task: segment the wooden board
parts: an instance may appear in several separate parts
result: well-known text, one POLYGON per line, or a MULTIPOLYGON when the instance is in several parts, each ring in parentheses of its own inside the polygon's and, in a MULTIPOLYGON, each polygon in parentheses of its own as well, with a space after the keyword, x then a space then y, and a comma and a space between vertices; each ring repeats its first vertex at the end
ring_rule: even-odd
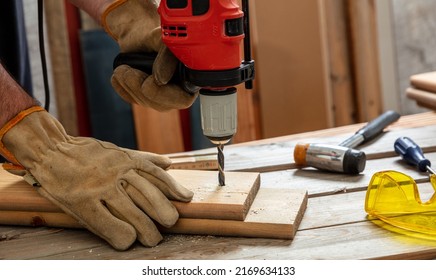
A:
MULTIPOLYGON (((176 233, 230 236, 256 237, 290 239, 294 237, 307 205, 307 190, 271 189, 259 189, 259 174, 255 173, 226 172, 226 187, 217 186, 215 179, 216 172, 202 171, 169 170, 170 174, 183 185, 194 191, 195 195, 191 203, 172 202, 178 209, 181 217, 175 226, 170 229, 161 228, 162 232, 176 233), (201 188, 197 185, 201 181, 201 188), (243 212, 243 218, 239 219, 243 212)), ((64 213, 54 205, 40 196, 35 189, 18 177, 9 174, 0 169, 0 224, 78 228, 82 227, 77 221, 64 213)))
POLYGON ((406 93, 407 97, 411 99, 416 101, 418 106, 419 106, 431 109, 436 110, 436 93, 426 91, 413 88, 407 88, 406 93))
MULTIPOLYGON (((306 209, 307 203, 307 192, 300 190, 272 189, 261 189, 258 194, 245 220, 245 221, 227 220, 205 219, 180 218, 176 224, 171 228, 160 227, 161 232, 184 234, 227 236, 250 237, 288 239, 293 239, 306 209)), ((0 224, 4 224, 28 226, 43 226, 73 228, 81 228, 82 226, 75 220, 64 213, 39 212, 23 211, 0 211, 0 224)))
POLYGON ((323 2, 324 6, 326 31, 329 57, 328 61, 330 73, 329 78, 331 86, 331 91, 332 101, 334 108, 334 126, 348 125, 356 122, 355 96, 353 94, 353 85, 351 53, 347 11, 345 3, 346 0, 327 0, 323 2))
POLYGON ((208 153, 200 155, 191 154, 187 153, 184 155, 178 155, 170 156, 172 163, 170 167, 172 169, 196 170, 218 170, 218 166, 217 153, 208 153))
POLYGON ((349 12, 351 39, 353 62, 354 90, 357 97, 356 101, 358 105, 357 111, 358 117, 357 121, 363 122, 372 120, 382 113, 383 109, 381 99, 381 87, 379 71, 376 18, 376 11, 374 8, 374 0, 365 0, 357 1, 347 0, 349 12))
MULTIPOLYGON (((217 172, 211 171, 170 170, 169 173, 181 184, 195 193, 191 203, 173 202, 178 210, 181 217, 190 218, 244 220, 260 186, 260 177, 258 173, 226 172, 226 186, 221 187, 218 185, 217 172)), ((59 208, 43 197, 32 187, 23 181, 20 177, 12 175, 0 168, 0 210, 14 211, 61 212, 59 208)))
MULTIPOLYGON (((355 131, 340 136, 293 139, 288 141, 257 145, 240 147, 233 147, 231 146, 226 149, 226 170, 260 172, 266 172, 283 170, 296 168, 293 156, 293 152, 295 145, 299 142, 314 143, 337 144, 346 139, 355 133, 355 131)), ((435 151, 434 140, 436 137, 436 124, 425 128, 413 128, 402 130, 392 130, 377 137, 368 143, 358 147, 358 149, 364 151, 368 159, 373 159, 385 157, 392 157, 396 156, 393 146, 396 139, 401 136, 408 136, 414 139, 414 141, 420 145, 424 152, 435 151)))
POLYGON ((219 186, 218 181, 218 171, 175 170, 167 171, 181 184, 194 192, 194 197, 190 203, 185 203, 172 201, 178 210, 181 217, 192 218, 203 218, 233 220, 243 221, 247 214, 260 186, 260 173, 225 172, 226 182, 226 186, 219 186))
POLYGON ((77 121, 78 120, 74 87, 71 58, 71 53, 68 36, 67 24, 65 14, 65 5, 64 1, 50 0, 45 2, 44 8, 46 15, 48 42, 53 74, 54 91, 56 95, 57 117, 69 135, 77 136, 79 132, 77 121))
POLYGON ((179 112, 178 110, 172 110, 165 112, 159 112, 150 108, 133 104, 132 107, 138 149, 140 150, 162 154, 165 153, 175 153, 184 151, 184 145, 181 127, 181 122, 179 112))
POLYGON ((172 228, 163 230, 166 232, 175 233, 208 235, 229 236, 254 237, 266 238, 289 239, 293 239, 304 214, 307 204, 307 191, 301 190, 277 189, 260 189, 250 209, 249 213, 244 221, 224 220, 219 221, 207 219, 180 219, 172 228))
MULTIPOLYGON (((241 144, 236 144, 227 146, 224 151, 226 159, 226 170, 232 171, 266 172, 283 170, 296 168, 293 158, 293 151, 295 144, 299 142, 316 143, 337 144, 343 141, 352 135, 358 130, 362 128, 366 123, 361 123, 341 127, 297 134, 292 135, 254 141, 241 144)), ((393 148, 393 144, 396 139, 401 136, 407 136, 412 137, 421 147, 425 153, 435 151, 434 140, 436 136, 436 112, 425 112, 427 113, 403 116, 396 122, 385 129, 385 132, 368 143, 358 147, 366 153, 367 159, 373 159, 396 156, 393 148), (427 127, 418 127, 424 122, 427 127)), ((171 158, 175 157, 179 159, 178 164, 185 166, 189 166, 193 156, 200 158, 204 155, 210 155, 217 152, 215 148, 192 151, 188 153, 181 153, 167 154, 171 158)), ((200 163, 195 166, 201 166, 200 163)), ((207 160, 203 163, 207 164, 207 160)))
POLYGON ((256 77, 257 90, 260 100, 260 112, 263 138, 279 136, 304 131, 309 131, 333 126, 333 115, 331 95, 330 72, 328 68, 328 55, 327 40, 325 32, 323 1, 275 0, 273 6, 269 1, 258 0, 254 1, 255 6, 255 15, 257 23, 257 43, 255 51, 255 56, 257 60, 256 77), (307 113, 307 104, 310 104, 310 114, 307 113))
POLYGON ((412 86, 418 89, 431 92, 436 93, 436 72, 426 72, 428 73, 424 73, 413 75, 410 78, 410 82, 412 86))
MULTIPOLYGON (((409 175, 417 182, 424 182, 428 181, 428 174, 424 172, 420 172, 414 167, 407 164, 398 157, 391 157, 379 159, 369 160, 368 159, 365 170, 362 174, 350 176, 338 173, 326 172, 320 171, 313 168, 309 168, 301 170, 298 169, 261 173, 262 188, 274 188, 279 185, 282 188, 307 190, 310 198, 322 196, 327 196, 350 192, 365 191, 370 181, 373 174, 379 171, 386 170, 395 170, 409 175)), ((426 153, 425 155, 432 163, 436 162, 436 153, 426 153)))

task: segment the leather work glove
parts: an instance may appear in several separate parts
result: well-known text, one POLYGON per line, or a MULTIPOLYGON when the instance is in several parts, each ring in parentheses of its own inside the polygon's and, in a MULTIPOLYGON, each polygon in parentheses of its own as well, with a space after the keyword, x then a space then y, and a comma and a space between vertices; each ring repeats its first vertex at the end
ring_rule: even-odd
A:
POLYGON ((37 106, 24 110, 0 129, 0 153, 12 163, 6 164, 5 169, 18 170, 23 167, 39 182, 38 192, 77 220, 88 229, 108 242, 117 250, 126 250, 137 238, 144 246, 153 246, 159 243, 162 237, 151 219, 166 227, 171 227, 178 219, 178 212, 169 199, 189 202, 194 194, 180 185, 164 170, 172 163, 167 157, 149 153, 120 148, 113 144, 86 137, 72 137, 67 135, 61 124, 41 107, 37 106))
POLYGON ((164 44, 161 39, 160 18, 157 11, 158 7, 160 1, 146 0, 117 0, 110 5, 103 13, 101 22, 108 34, 112 36, 119 44, 121 52, 156 52, 157 56, 153 66, 153 74, 149 75, 139 70, 130 67, 126 65, 120 65, 114 71, 111 81, 114 88, 122 98, 131 103, 136 103, 144 106, 148 106, 160 111, 164 111, 172 109, 183 109, 191 106, 198 93, 189 93, 184 90, 178 85, 169 83, 177 67, 178 60, 164 44))

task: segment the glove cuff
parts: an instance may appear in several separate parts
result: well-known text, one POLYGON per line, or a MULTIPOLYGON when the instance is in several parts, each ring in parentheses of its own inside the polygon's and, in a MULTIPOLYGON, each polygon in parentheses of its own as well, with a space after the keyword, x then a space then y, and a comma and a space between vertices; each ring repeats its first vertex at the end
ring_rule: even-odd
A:
POLYGON ((120 6, 124 4, 127 0, 118 0, 112 3, 106 8, 101 17, 101 23, 104 29, 114 40, 118 41, 118 36, 115 35, 112 31, 110 27, 108 21, 108 15, 120 6))
POLYGON ((8 132, 19 123, 27 116, 35 112, 44 111, 44 108, 43 108, 39 106, 33 106, 23 111, 18 114, 4 125, 0 130, 0 154, 4 157, 10 162, 16 166, 21 166, 21 165, 12 152, 9 151, 6 147, 3 141, 3 138, 6 134, 8 132))

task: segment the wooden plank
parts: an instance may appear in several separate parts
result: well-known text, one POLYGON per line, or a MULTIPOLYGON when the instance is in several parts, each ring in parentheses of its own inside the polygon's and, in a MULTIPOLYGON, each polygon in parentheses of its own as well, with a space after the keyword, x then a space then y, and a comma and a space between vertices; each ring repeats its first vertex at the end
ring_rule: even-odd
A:
POLYGON ((348 35, 349 24, 347 19, 346 0, 328 0, 324 2, 325 11, 326 31, 328 43, 329 63, 331 91, 334 109, 334 126, 341 126, 351 124, 356 122, 355 96, 353 94, 353 80, 351 68, 351 51, 349 33, 348 35))
POLYGON ((46 212, 20 211, 8 211, 0 210, 0 224, 5 225, 11 225, 26 226, 39 227, 43 226, 45 227, 68 228, 83 228, 83 226, 76 220, 63 212, 46 212))
POLYGON ((360 0, 362 1, 347 0, 349 9, 349 15, 351 32, 354 73, 355 91, 357 96, 358 112, 358 117, 357 121, 361 122, 370 120, 375 118, 382 113, 383 107, 381 100, 381 88, 379 74, 378 47, 377 42, 377 33, 374 0, 360 0))
MULTIPOLYGON (((261 173, 262 188, 273 188, 276 186, 281 186, 281 188, 294 189, 302 189, 308 191, 309 197, 328 196, 343 193, 366 190, 368 184, 373 174, 376 172, 384 170, 395 170, 410 175, 416 182, 424 182, 428 181, 428 174, 418 171, 415 167, 408 165, 398 157, 376 159, 367 161, 367 165, 364 172, 358 175, 353 176, 317 170, 313 168, 298 169, 261 173)), ((431 162, 436 162, 436 153, 427 153, 426 156, 431 162)))
POLYGON ((153 109, 133 104, 132 106, 136 135, 138 149, 141 150, 160 154, 164 154, 180 152, 184 151, 184 147, 179 112, 178 110, 171 110, 167 112, 159 112, 153 109))
POLYGON ((131 250, 122 252, 114 250, 103 241, 83 230, 66 230, 45 234, 33 236, 23 239, 16 239, 1 242, 0 259, 98 259, 130 259, 173 260, 224 259, 233 260, 240 259, 247 260, 251 259, 264 260, 299 260, 317 259, 344 260, 367 259, 432 259, 436 257, 436 241, 420 240, 399 235, 380 228, 369 221, 364 222, 300 231, 293 240, 250 238, 240 238, 205 236, 190 236, 170 235, 166 236, 164 242, 153 248, 146 248, 136 243, 131 250))
POLYGON ((170 168, 173 169, 196 170, 218 170, 217 153, 214 153, 198 155, 186 153, 187 154, 176 156, 171 156, 170 158, 172 162, 170 168))
MULTIPOLYGON (((226 145, 226 149, 230 148, 243 147, 256 146, 270 144, 277 144, 289 141, 311 139, 318 139, 328 137, 338 136, 346 137, 351 135, 364 126, 367 123, 365 122, 355 124, 306 132, 299 133, 283 136, 275 137, 230 145, 226 145)), ((413 128, 436 125, 436 112, 427 112, 423 113, 408 115, 404 115, 396 122, 390 125, 385 131, 398 130, 403 130, 409 128, 413 128)), ((208 148, 188 152, 187 155, 201 155, 205 154, 216 153, 216 148, 208 148)), ((175 153, 167 154, 169 157, 186 155, 186 153, 175 153)), ((345 138, 341 139, 345 141, 345 138)))
MULTIPOLYGON (((227 236, 272 238, 283 239, 292 239, 295 235, 307 206, 307 192, 299 190, 271 189, 264 189, 259 191, 258 195, 254 201, 248 215, 244 221, 228 220, 204 219, 180 218, 176 224, 171 228, 159 227, 162 232, 168 233, 227 236)), ((78 228, 82 227, 79 223, 64 213, 37 212, 25 211, 0 211, 0 224, 10 224, 28 226, 46 226, 57 227, 78 228)))
POLYGON ((267 238, 290 239, 294 238, 306 208, 307 204, 307 192, 303 190, 269 189, 260 189, 258 194, 251 207, 249 213, 244 221, 220 220, 221 221, 213 220, 199 219, 195 220, 191 219, 179 219, 175 226, 169 229, 164 229, 165 232, 174 233, 227 236, 254 237, 267 238))
POLYGON ((436 93, 436 71, 432 72, 429 72, 412 75, 410 78, 410 84, 414 87, 422 90, 431 92, 436 93))
POLYGON ((213 219, 236 220, 243 221, 247 214, 260 186, 260 175, 257 173, 225 172, 226 180, 226 186, 219 186, 218 181, 218 173, 214 171, 176 170, 169 170, 168 173, 176 179, 180 184, 194 192, 194 197, 190 203, 185 203, 173 201, 181 217, 204 219, 208 218, 213 219))
MULTIPOLYGON (((293 239, 307 205, 307 190, 264 189, 256 196, 259 185, 259 175, 255 173, 240 173, 228 172, 226 176, 227 184, 223 187, 218 186, 216 182, 216 172, 206 172, 174 170, 169 170, 170 174, 183 185, 196 192, 191 203, 173 202, 182 217, 192 217, 179 219, 178 223, 171 229, 161 229, 165 232, 191 234, 210 234, 228 236, 238 236, 293 239), (242 212, 244 215, 242 220, 231 220, 240 217, 242 212), (201 188, 197 185, 201 181, 201 188), (212 180, 210 175, 214 175, 212 180)), ((36 190, 18 177, 1 171, 2 184, 0 186, 0 224, 7 224, 41 226, 70 227, 74 228, 81 227, 79 223, 52 205, 49 201, 45 201, 46 207, 36 190), (26 202, 32 208, 26 209, 26 202)))
MULTIPOLYGON (((244 84, 236 85, 237 91, 237 133, 233 136, 232 141, 234 143, 241 143, 258 139, 261 137, 261 124, 259 112, 259 98, 255 81, 253 83, 253 89, 246 89, 244 84)), ((250 29, 252 54, 252 59, 256 61, 255 52, 257 44, 257 31, 255 7, 255 2, 251 0, 250 7, 250 29)), ((242 7, 242 0, 237 0, 239 6, 242 7)), ((241 54, 244 50, 242 44, 241 46, 241 54)))
MULTIPOLYGON (((419 259, 436 257, 436 242, 407 237, 382 229, 367 220, 363 207, 365 192, 348 192, 337 195, 310 198, 306 212, 300 225, 299 230, 293 241, 266 239, 223 238, 210 236, 189 236, 167 235, 163 243, 154 248, 145 248, 137 244, 131 250, 124 252, 115 251, 99 239, 85 231, 66 230, 60 231, 41 229, 36 229, 34 234, 27 228, 7 228, 0 232, 6 239, 1 245, 0 258, 5 259, 17 258, 82 259, 194 259, 202 258, 213 259, 361 259, 376 258, 385 259, 400 258, 419 259), (185 253, 189 249, 190 254, 185 253)), ((430 187, 425 193, 431 194, 430 187)))
MULTIPOLYGON (((337 145, 350 136, 354 134, 354 132, 337 136, 317 138, 318 137, 293 140, 282 142, 273 142, 259 145, 235 146, 228 146, 225 151, 226 155, 226 170, 260 172, 266 172, 283 170, 296 168, 293 157, 293 151, 295 146, 298 142, 315 143, 321 143, 337 145)), ((367 159, 373 159, 396 156, 392 145, 399 136, 408 136, 413 138, 422 148, 424 152, 429 152, 436 151, 436 146, 434 142, 436 135, 436 125, 424 127, 399 130, 391 130, 379 136, 373 140, 357 148, 366 153, 367 159)))
POLYGON ((254 140, 259 139, 261 135, 260 118, 258 111, 259 107, 257 93, 255 89, 251 90, 245 89, 244 84, 242 84, 237 86, 237 131, 232 140, 233 143, 240 143, 254 140))
MULTIPOLYGON (((171 170, 168 173, 176 179, 181 184, 194 192, 194 197, 190 203, 185 203, 173 201, 181 217, 191 218, 244 220, 260 186, 260 177, 258 173, 250 173, 226 172, 226 186, 222 187, 218 185, 217 172, 207 171, 171 170)), ((12 175, 0 168, 0 210, 15 211, 62 212, 59 208, 46 199, 40 196, 38 192, 32 187, 23 181, 20 177, 12 175)))
POLYGON ((436 110, 436 93, 421 90, 410 87, 406 89, 406 96, 410 99, 415 100, 419 106, 427 108, 434 110, 436 110))
POLYGON ((327 43, 323 18, 323 11, 322 1, 276 0, 272 6, 268 1, 255 0, 255 14, 257 22, 257 44, 256 48, 257 72, 256 84, 260 99, 261 120, 263 133, 262 137, 266 138, 325 128, 333 126, 333 114, 329 80, 327 43), (310 104, 310 113, 308 114, 308 104, 310 104))
POLYGON ((237 238, 206 236, 190 236, 166 235, 164 241, 155 248, 146 248, 137 243, 130 251, 120 252, 114 250, 99 239, 85 231, 70 230, 47 232, 43 229, 39 229, 33 236, 27 228, 14 229, 8 228, 4 232, 11 232, 9 240, 1 243, 0 258, 5 259, 36 258, 59 259, 198 259, 376 259, 419 259, 436 257, 436 241, 424 240, 400 235, 381 228, 366 219, 363 207, 364 192, 353 192, 332 196, 310 198, 307 209, 297 234, 292 241, 288 240, 251 238, 237 238), (20 231, 25 231, 24 235, 20 236, 20 231), (190 253, 186 254, 187 249, 190 253))
MULTIPOLYGON (((262 138, 262 132, 260 110, 260 99, 258 90, 257 75, 253 83, 253 89, 249 90, 246 89, 244 84, 237 86, 238 92, 238 104, 237 102, 238 110, 238 128, 236 133, 233 138, 232 143, 242 143, 262 138)), ((251 36, 252 58, 257 62, 256 51, 258 44, 258 31, 256 13, 255 14, 256 8, 255 1, 251 1, 250 6, 250 30, 251 36)), ((241 4, 240 0, 237 2, 241 4)), ((257 65, 255 69, 258 69, 257 65)))
POLYGON ((70 48, 68 38, 64 1, 52 0, 47 0, 44 4, 45 12, 47 16, 46 18, 49 47, 53 73, 54 91, 56 95, 56 99, 58 118, 66 130, 69 135, 77 136, 79 132, 77 122, 76 105, 72 69, 70 48))
MULTIPOLYGON (((231 171, 241 171, 266 172, 290 169, 296 168, 293 158, 293 149, 297 142, 337 144, 348 138, 367 123, 357 124, 322 130, 260 140, 239 144, 227 145, 224 151, 226 162, 226 170, 231 171)), ((433 139, 436 137, 436 113, 432 112, 406 116, 402 116, 399 121, 389 126, 381 136, 358 148, 362 150, 367 154, 367 158, 371 159, 394 156, 393 144, 396 139, 401 136, 409 136, 414 138, 422 147, 425 152, 429 152, 436 151, 433 139)), ((208 155, 216 153, 216 148, 193 151, 189 152, 188 156, 195 156, 208 155)), ((183 157, 184 153, 176 153, 167 155, 170 157, 183 157)))

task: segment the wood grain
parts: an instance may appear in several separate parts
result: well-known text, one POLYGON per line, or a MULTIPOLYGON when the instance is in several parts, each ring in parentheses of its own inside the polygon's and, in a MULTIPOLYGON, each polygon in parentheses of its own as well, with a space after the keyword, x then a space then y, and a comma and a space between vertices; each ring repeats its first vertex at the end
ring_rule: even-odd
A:
POLYGON ((0 228, 0 235, 10 241, 1 243, 0 258, 5 259, 337 259, 427 259, 436 257, 436 241, 418 239, 398 234, 379 227, 372 222, 367 220, 363 208, 363 200, 366 192, 353 192, 309 199, 308 207, 300 225, 299 230, 293 240, 254 238, 230 238, 232 237, 166 235, 164 242, 153 248, 146 248, 136 243, 131 250, 124 252, 119 252, 106 245, 104 241, 84 230, 60 230, 43 228, 33 229, 25 227, 20 228, 4 226, 0 228))
MULTIPOLYGON (((307 192, 298 190, 274 189, 265 189, 260 191, 251 208, 245 221, 208 219, 200 219, 180 218, 176 224, 170 228, 160 227, 161 232, 183 234, 227 236, 290 239, 294 238, 297 230, 307 206, 307 192)), ((59 212, 55 213, 47 212, 15 211, 4 211, 0 210, 0 224, 30 226, 43 226, 73 228, 83 228, 78 222, 64 213, 59 212)))
POLYGON ((425 72, 427 73, 423 73, 412 75, 410 78, 410 84, 414 87, 418 89, 431 92, 436 93, 436 72, 425 72))
MULTIPOLYGON (((226 172, 226 186, 222 187, 218 185, 217 176, 216 172, 208 171, 170 170, 169 173, 181 184, 194 192, 194 197, 190 203, 185 203, 173 201, 181 217, 191 218, 244 220, 260 186, 260 177, 258 173, 248 173, 226 172)), ((48 200, 40 196, 38 192, 19 177, 12 175, 0 168, 0 210, 11 211, 63 212, 60 209, 48 200)))
MULTIPOLYGON (((364 208, 365 186, 372 172, 390 168, 407 173, 420 182, 425 182, 427 174, 418 173, 413 167, 403 164, 397 156, 369 160, 363 177, 346 176, 312 171, 285 170, 261 173, 262 188, 308 189, 311 194, 308 200, 307 208, 296 235, 292 240, 278 239, 221 237, 217 236, 166 234, 162 243, 152 248, 146 248, 137 243, 129 250, 122 252, 116 251, 101 239, 85 230, 79 229, 64 229, 41 227, 36 228, 4 225, 0 226, 0 259, 165 259, 170 260, 179 259, 227 259, 232 260, 241 259, 245 260, 254 259, 260 260, 325 259, 345 260, 364 259, 436 259, 436 241, 402 235, 385 229, 366 219, 364 208), (336 188, 338 192, 329 192, 336 188)), ((434 150, 430 143, 434 142, 434 132, 410 128, 436 124, 436 113, 430 112, 405 117, 391 127, 390 132, 371 145, 382 146, 401 134, 425 141, 426 150, 434 150)), ((234 146, 241 148, 251 146, 267 149, 283 142, 280 140, 292 141, 303 138, 316 138, 320 140, 335 135, 335 129, 288 136, 278 139, 265 140, 234 146)), ((362 125, 338 128, 336 136, 353 133, 362 125)), ((250 149, 240 149, 240 156, 251 158, 250 149), (246 156, 243 151, 249 152, 246 156)), ((429 188, 424 192, 428 198, 433 192, 428 183, 420 183, 418 187, 425 185, 429 188)), ((434 162, 436 158, 434 153, 426 152, 426 156, 434 162)))
POLYGON ((197 170, 218 170, 217 153, 213 153, 201 155, 197 155, 193 154, 192 155, 188 154, 178 156, 174 156, 170 157, 172 163, 170 167, 172 169, 197 170))
POLYGON ((226 180, 226 186, 219 186, 217 178, 219 174, 215 171, 175 170, 168 170, 169 174, 173 176, 180 184, 194 192, 194 197, 190 203, 185 203, 173 201, 181 217, 204 219, 236 220, 243 221, 247 214, 260 186, 260 175, 257 173, 225 172, 226 180))
MULTIPOLYGON (((338 144, 355 133, 355 131, 339 135, 340 136, 310 137, 302 139, 292 140, 267 144, 230 147, 226 148, 226 170, 260 172, 267 172, 291 169, 295 169, 296 167, 293 157, 293 152, 295 145, 299 142, 311 143, 338 144)), ((365 152, 368 159, 373 159, 396 156, 392 145, 399 136, 408 136, 413 138, 415 142, 421 146, 424 152, 436 151, 436 147, 433 140, 436 136, 436 125, 432 125, 424 128, 413 128, 401 130, 391 130, 377 137, 371 141, 357 148, 365 152)))
POLYGON ((180 115, 178 110, 171 110, 167 112, 159 112, 153 109, 133 104, 132 108, 138 149, 140 150, 162 154, 165 153, 175 153, 184 151, 184 145, 181 127, 180 115))
POLYGON ((436 92, 430 92, 418 89, 412 88, 407 88, 406 91, 406 96, 411 99, 416 101, 418 105, 419 106, 427 108, 434 110, 436 110, 436 92))
MULTIPOLYGON (((368 160, 367 165, 364 172, 358 175, 352 176, 345 176, 339 173, 326 172, 317 170, 313 168, 298 169, 261 173, 262 188, 273 188, 276 186, 281 186, 281 188, 307 190, 310 197, 328 196, 343 193, 366 190, 368 184, 373 174, 376 172, 384 170, 394 170, 405 173, 412 177, 416 182, 424 182, 428 181, 428 174, 420 172, 412 166, 406 164, 398 157, 391 157, 379 159, 368 160)), ((426 153, 426 157, 432 162, 436 162, 436 153, 426 153)))
POLYGON ((329 57, 328 62, 329 64, 331 91, 334 114, 334 126, 341 126, 351 124, 356 122, 356 118, 355 97, 353 93, 353 84, 350 40, 348 31, 349 27, 346 6, 346 0, 328 0, 323 2, 325 12, 326 32, 329 57))
POLYGON ((257 237, 266 238, 293 239, 295 235, 304 213, 307 205, 307 192, 303 190, 269 189, 260 189, 254 201, 246 218, 243 222, 231 220, 215 220, 199 219, 195 220, 191 219, 179 219, 175 226, 169 229, 164 229, 165 232, 174 233, 227 236, 257 237))
POLYGON ((353 64, 354 84, 358 107, 357 109, 358 117, 357 122, 369 121, 375 118, 382 113, 381 90, 379 71, 377 32, 376 21, 374 4, 375 0, 363 0, 359 1, 347 0, 349 11, 350 24, 352 44, 353 64))
POLYGON ((256 85, 260 100, 260 112, 262 127, 262 137, 267 138, 305 131, 320 129, 333 126, 333 116, 328 67, 328 54, 322 1, 275 0, 275 4, 271 5, 268 1, 255 0, 257 27, 256 65, 256 85), (310 114, 308 110, 306 104, 310 104, 310 114))
POLYGON ((65 14, 65 5, 64 1, 52 0, 47 0, 44 6, 47 17, 47 26, 48 38, 53 74, 54 91, 56 95, 56 101, 59 121, 60 121, 69 135, 77 136, 79 132, 77 121, 76 98, 75 98, 73 77, 71 59, 71 52, 69 42, 67 26, 65 14))
MULTIPOLYGON (((315 143, 337 144, 351 136, 358 130, 367 124, 361 123, 359 124, 349 125, 336 128, 272 138, 227 146, 224 151, 226 160, 226 170, 233 171, 267 172, 276 171, 296 168, 293 158, 293 149, 298 142, 315 143)), ((436 136, 436 113, 432 112, 428 112, 420 114, 403 116, 395 123, 386 128, 384 133, 367 143, 357 148, 366 152, 367 159, 373 159, 396 156, 393 148, 393 144, 396 139, 401 136, 407 136, 412 137, 422 147, 424 152, 429 152, 436 151, 433 140, 436 136), (425 127, 419 127, 425 124, 425 127)), ((188 156, 194 156, 209 155, 216 152, 216 149, 205 149, 189 152, 188 156)), ((184 153, 176 153, 167 155, 171 157, 182 157, 184 153)))

